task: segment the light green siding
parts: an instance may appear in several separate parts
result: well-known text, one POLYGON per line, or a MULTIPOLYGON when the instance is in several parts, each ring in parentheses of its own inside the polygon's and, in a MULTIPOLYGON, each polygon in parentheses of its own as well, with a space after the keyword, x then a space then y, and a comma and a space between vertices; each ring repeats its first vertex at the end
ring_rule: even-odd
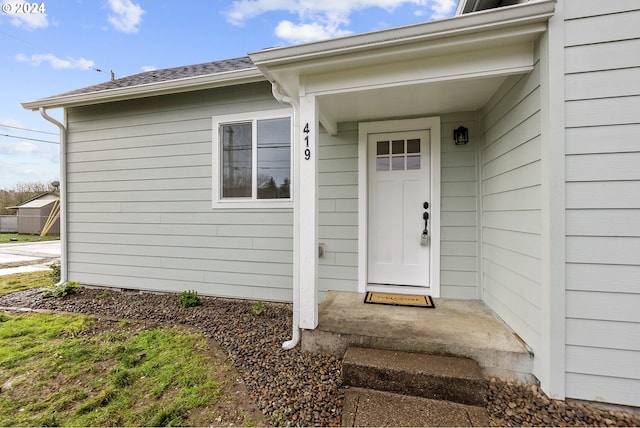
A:
POLYGON ((71 109, 67 113, 68 137, 68 222, 69 278, 87 284, 146 290, 170 291, 193 290, 209 295, 276 300, 290 300, 292 295, 292 210, 216 210, 212 208, 212 149, 212 117, 216 115, 284 108, 272 98, 270 84, 258 83, 249 85, 71 109))
POLYGON ((566 215, 566 397, 603 401, 635 406, 640 402, 640 318, 637 307, 640 303, 640 147, 637 136, 640 129, 640 12, 637 1, 623 0, 608 2, 592 0, 567 0, 565 7, 565 67, 566 215))
POLYGON ((447 298, 478 299, 480 296, 478 284, 478 211, 477 152, 482 137, 479 131, 475 112, 441 115, 441 122, 441 290, 441 296, 447 298), (469 144, 456 146, 453 141, 453 129, 463 125, 469 129, 469 144))
POLYGON ((331 290, 356 292, 358 288, 358 129, 355 123, 340 124, 338 135, 332 136, 326 133, 320 133, 319 162, 319 205, 318 214, 319 232, 318 239, 325 249, 324 257, 319 259, 318 276, 318 288, 321 293, 331 290))
POLYGON ((482 208, 481 239, 483 300, 506 321, 535 352, 541 344, 541 242, 542 226, 541 203, 541 145, 540 62, 536 60, 533 71, 528 74, 509 76, 479 113, 482 122, 483 136, 480 159, 481 169, 481 204, 482 208))
MULTIPOLYGON (((87 284, 125 288, 165 291, 196 290, 202 294, 280 300, 291 300, 293 230, 291 209, 270 210, 258 209, 215 210, 212 206, 212 120, 214 115, 283 108, 272 97, 267 84, 252 85, 79 108, 68 109, 68 173, 69 277, 87 284)), ((442 293, 444 297, 478 298, 477 277, 477 238, 476 125, 474 112, 443 115, 442 158, 442 293), (472 141, 466 146, 456 147, 451 140, 452 129, 462 124, 471 129, 472 141)), ((358 291, 358 127, 356 123, 340 124, 338 136, 320 133, 319 164, 319 241, 325 248, 324 257, 319 259, 319 290, 358 291)))
MULTIPOLYGON (((479 298, 478 282, 477 235, 477 186, 476 156, 478 137, 475 113, 446 114, 441 117, 442 133, 441 139, 442 153, 442 194, 441 293, 443 297, 473 299, 479 298), (464 146, 454 146, 451 136, 454 128, 463 125, 470 129, 471 142, 464 146)), ((320 138, 319 181, 319 242, 325 246, 325 256, 319 259, 319 291, 323 293, 329 290, 358 291, 358 127, 356 123, 340 124, 337 137, 323 133, 320 138)))

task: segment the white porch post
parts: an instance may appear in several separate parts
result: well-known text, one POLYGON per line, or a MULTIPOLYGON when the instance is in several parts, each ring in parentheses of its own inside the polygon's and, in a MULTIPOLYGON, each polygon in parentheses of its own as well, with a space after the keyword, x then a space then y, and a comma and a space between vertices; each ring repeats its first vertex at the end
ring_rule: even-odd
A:
POLYGON ((317 280, 318 252, 317 235, 317 197, 318 135, 318 118, 316 97, 312 95, 307 95, 300 93, 299 135, 295 138, 299 143, 296 162, 299 166, 299 176, 296 185, 299 191, 297 192, 298 198, 296 202, 298 221, 298 231, 297 236, 299 240, 298 252, 295 256, 297 260, 300 296, 300 327, 306 329, 315 329, 318 323, 317 280))

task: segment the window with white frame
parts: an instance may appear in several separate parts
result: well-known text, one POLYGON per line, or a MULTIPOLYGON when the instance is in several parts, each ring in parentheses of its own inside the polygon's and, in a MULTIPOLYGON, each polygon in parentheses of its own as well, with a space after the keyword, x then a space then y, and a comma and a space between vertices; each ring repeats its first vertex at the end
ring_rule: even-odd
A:
POLYGON ((214 139, 214 172, 213 177, 214 207, 270 207, 291 205, 292 135, 291 114, 289 109, 238 115, 227 115, 213 118, 214 139))

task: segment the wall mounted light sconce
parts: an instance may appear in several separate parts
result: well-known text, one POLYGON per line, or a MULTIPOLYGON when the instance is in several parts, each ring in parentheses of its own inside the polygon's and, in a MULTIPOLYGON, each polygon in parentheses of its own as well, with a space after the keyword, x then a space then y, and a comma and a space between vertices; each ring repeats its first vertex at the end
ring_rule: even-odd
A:
POLYGON ((459 126, 458 128, 454 129, 453 134, 453 138, 455 145, 464 145, 468 143, 469 141, 468 129, 467 128, 463 126, 459 126))

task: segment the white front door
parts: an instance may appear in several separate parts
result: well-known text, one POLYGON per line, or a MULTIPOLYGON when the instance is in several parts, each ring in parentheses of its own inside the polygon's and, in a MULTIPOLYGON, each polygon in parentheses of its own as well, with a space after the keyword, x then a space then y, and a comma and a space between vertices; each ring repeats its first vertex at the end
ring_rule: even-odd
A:
POLYGON ((368 283, 375 284, 405 285, 428 287, 430 274, 430 240, 424 243, 422 236, 425 226, 423 215, 426 211, 431 215, 430 150, 430 130, 369 134, 367 138, 368 168, 368 216, 368 283), (430 206, 425 209, 425 202, 430 206))

